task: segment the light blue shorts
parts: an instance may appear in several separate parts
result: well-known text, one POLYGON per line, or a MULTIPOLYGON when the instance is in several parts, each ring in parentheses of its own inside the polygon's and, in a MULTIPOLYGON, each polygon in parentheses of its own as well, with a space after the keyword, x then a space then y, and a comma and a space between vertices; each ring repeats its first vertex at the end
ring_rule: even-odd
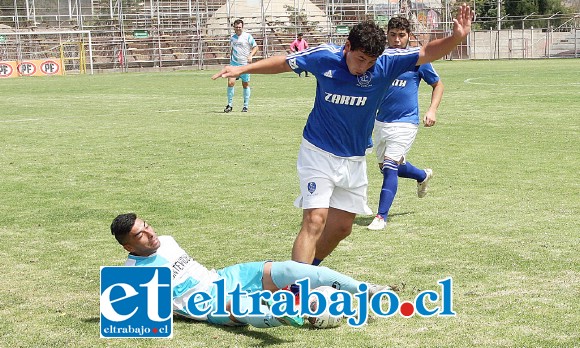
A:
MULTIPOLYGON (((231 266, 218 270, 217 272, 220 277, 225 280, 226 292, 230 292, 234 290, 239 283, 239 285, 241 290, 249 293, 263 290, 262 289, 262 282, 264 267, 266 261, 255 262, 239 264, 231 266)), ((243 324, 233 322, 228 316, 212 316, 211 313, 208 317, 208 322, 218 325, 234 326, 243 324)), ((217 298, 217 290, 212 288, 212 298, 217 298)), ((212 312, 217 308, 217 304, 215 301, 212 305, 212 312)), ((230 300, 232 296, 226 295, 226 302, 230 300)))
MULTIPOLYGON (((242 82, 246 83, 250 82, 250 74, 243 74, 239 76, 236 80, 242 80, 242 82)), ((239 64, 234 62, 230 61, 230 65, 233 66, 243 66, 239 64)))
POLYGON ((243 74, 235 80, 240 79, 243 81, 241 82, 248 83, 250 80, 250 74, 243 74))

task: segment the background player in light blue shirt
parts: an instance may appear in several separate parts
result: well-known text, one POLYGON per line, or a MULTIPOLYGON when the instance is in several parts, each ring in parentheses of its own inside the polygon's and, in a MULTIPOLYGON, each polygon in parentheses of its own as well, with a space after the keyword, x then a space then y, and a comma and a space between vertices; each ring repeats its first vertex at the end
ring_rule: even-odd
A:
MULTIPOLYGON (((239 66, 246 65, 252 62, 253 57, 256 53, 258 49, 257 44, 251 34, 243 31, 244 24, 241 19, 234 20, 234 29, 235 33, 230 37, 230 44, 231 48, 230 55, 230 65, 235 66, 239 66)), ((242 112, 247 112, 248 109, 251 91, 249 83, 250 81, 250 74, 243 74, 238 77, 242 80, 243 92, 243 105, 242 112)), ((233 106, 234 88, 237 78, 228 78, 227 97, 228 103, 223 111, 226 113, 233 111, 233 106)))
POLYGON ((287 56, 276 56, 244 66, 227 66, 211 78, 215 79, 236 77, 246 73, 271 74, 293 71, 297 73, 308 71, 316 77, 317 83, 314 105, 305 126, 297 164, 300 183, 301 195, 295 203, 303 208, 302 227, 293 245, 292 259, 299 262, 318 264, 345 238, 350 234, 356 214, 372 214, 367 204, 367 178, 365 154, 374 123, 375 115, 386 89, 404 71, 414 70, 418 66, 441 58, 465 39, 470 32, 473 13, 468 5, 462 4, 458 9, 451 36, 433 41, 417 50, 384 50, 386 43, 385 32, 372 22, 363 22, 353 27, 344 46, 323 45, 287 56))
MULTIPOLYGON (((118 215, 111 224, 111 233, 129 254, 125 266, 146 266, 169 267, 172 273, 173 303, 173 312, 179 315, 218 325, 234 326, 247 325, 262 328, 276 327, 281 325, 302 326, 305 319, 299 316, 289 317, 273 317, 267 304, 261 304, 260 312, 265 314, 261 316, 213 316, 217 305, 217 293, 215 281, 225 279, 226 294, 239 285, 241 291, 248 293, 265 290, 274 292, 304 278, 308 278, 313 289, 322 286, 329 286, 355 294, 359 292, 361 282, 326 267, 317 267, 292 261, 276 262, 270 261, 243 263, 216 270, 207 268, 199 263, 186 253, 171 236, 158 236, 152 226, 132 213, 118 215), (211 300, 208 304, 212 309, 209 314, 201 317, 192 315, 188 308, 188 302, 191 296, 201 292, 210 294, 211 300)), ((240 312, 251 312, 254 304, 250 297, 240 297, 240 312)), ((376 293, 392 289, 389 287, 367 283, 369 298, 376 293)), ((226 311, 230 312, 231 304, 231 296, 227 296, 226 311)))
MULTIPOLYGON (((432 170, 428 168, 424 170, 417 168, 407 161, 406 157, 415 139, 418 130, 419 120, 418 90, 421 79, 432 87, 431 103, 423 119, 425 127, 432 127, 436 121, 436 113, 442 97, 444 88, 439 76, 429 62, 420 66, 417 71, 409 71, 402 74, 389 86, 386 94, 377 112, 373 134, 379 168, 383 174, 383 181, 379 201, 378 212, 372 223, 367 227, 371 230, 380 230, 386 227, 388 213, 397 191, 398 183, 398 176, 415 179, 417 183, 417 194, 421 199, 427 194, 427 185, 433 174, 432 170)), ((389 49, 398 48, 407 48, 411 26, 407 18, 393 17, 389 22, 387 28, 387 40, 389 49)))

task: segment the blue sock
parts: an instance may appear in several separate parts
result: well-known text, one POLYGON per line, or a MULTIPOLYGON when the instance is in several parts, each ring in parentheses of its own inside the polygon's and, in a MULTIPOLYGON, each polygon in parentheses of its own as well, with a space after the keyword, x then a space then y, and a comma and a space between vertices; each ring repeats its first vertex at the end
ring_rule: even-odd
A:
POLYGON ((243 88, 244 107, 248 107, 249 103, 250 96, 251 92, 250 87, 246 88, 243 88))
POLYGON ((227 93, 228 105, 232 106, 233 104, 234 91, 234 87, 229 87, 228 85, 227 89, 227 93))
POLYGON ((425 180, 426 179, 426 175, 425 171, 414 166, 409 162, 404 163, 406 164, 399 165, 398 170, 398 175, 399 177, 415 179, 416 181, 421 182, 425 180))
POLYGON ((316 266, 320 265, 323 260, 324 259, 320 259, 314 258, 314 261, 313 259, 312 265, 316 266))
POLYGON ((385 160, 383 163, 383 182, 379 200, 378 215, 382 216, 387 221, 387 216, 391 206, 396 194, 398 186, 398 165, 395 161, 391 160, 385 160))
POLYGON ((325 267, 309 265, 293 261, 285 261, 283 262, 272 262, 271 275, 273 282, 278 288, 282 288, 302 279, 308 278, 313 289, 324 285, 328 286, 332 286, 340 290, 344 290, 351 293, 357 293, 360 282, 350 277, 325 267))
POLYGON ((300 287, 296 284, 291 284, 290 287, 290 291, 295 295, 299 293, 299 291, 300 287))

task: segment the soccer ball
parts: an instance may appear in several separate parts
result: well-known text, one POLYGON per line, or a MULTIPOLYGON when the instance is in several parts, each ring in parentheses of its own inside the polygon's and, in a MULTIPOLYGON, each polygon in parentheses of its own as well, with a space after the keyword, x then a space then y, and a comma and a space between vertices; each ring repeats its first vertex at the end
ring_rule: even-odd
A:
MULTIPOLYGON (((328 306, 331 300, 330 299, 331 294, 337 290, 330 286, 322 286, 313 290, 323 294, 325 298, 327 303, 327 307, 325 311, 320 315, 316 317, 308 317, 308 320, 313 327, 320 329, 331 328, 338 327, 341 323, 343 316, 332 316, 328 311, 328 306)), ((318 298, 315 296, 311 296, 309 299, 309 306, 311 311, 316 311, 318 304, 318 298)))

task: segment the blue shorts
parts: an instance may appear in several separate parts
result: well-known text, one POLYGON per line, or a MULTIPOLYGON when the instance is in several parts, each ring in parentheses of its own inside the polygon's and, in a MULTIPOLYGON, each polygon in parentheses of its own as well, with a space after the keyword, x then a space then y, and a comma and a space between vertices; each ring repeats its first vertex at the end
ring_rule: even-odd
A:
MULTIPOLYGON (((236 80, 242 79, 242 82, 246 83, 250 82, 250 74, 243 74, 236 78, 236 80)), ((230 61, 230 65, 233 66, 243 66, 239 64, 234 62, 230 61)))
POLYGON ((236 77, 236 80, 240 79, 243 81, 241 82, 248 83, 250 80, 250 74, 244 74, 240 75, 237 79, 236 77))
MULTIPOLYGON (((264 267, 266 261, 261 262, 255 262, 239 264, 231 266, 218 270, 217 272, 220 277, 225 280, 226 292, 230 292, 234 290, 239 283, 240 289, 241 290, 249 293, 263 290, 262 282, 264 267)), ((233 322, 228 316, 212 316, 211 313, 208 317, 208 322, 218 325, 224 325, 231 326, 243 324, 233 322)), ((215 286, 212 292, 212 298, 217 298, 215 286)), ((217 308, 217 304, 215 301, 212 306, 212 312, 217 308)), ((227 295, 226 300, 227 301, 231 300, 231 296, 227 295)))

